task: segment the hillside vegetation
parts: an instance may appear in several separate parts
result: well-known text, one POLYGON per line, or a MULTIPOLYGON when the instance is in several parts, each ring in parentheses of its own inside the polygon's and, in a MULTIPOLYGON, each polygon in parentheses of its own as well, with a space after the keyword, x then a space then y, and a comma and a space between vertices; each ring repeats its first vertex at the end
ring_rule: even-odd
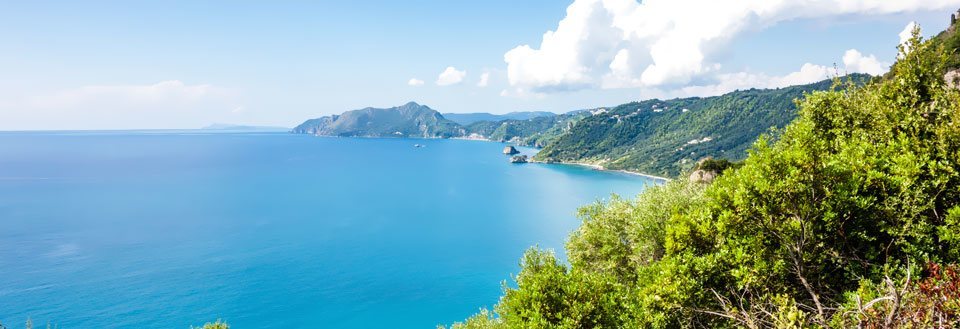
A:
POLYGON ((465 127, 466 131, 490 140, 513 143, 525 146, 542 147, 549 145, 570 131, 576 123, 590 115, 588 111, 574 111, 565 114, 550 116, 544 116, 521 120, 505 120, 493 122, 487 121, 476 122, 465 127))
MULTIPOLYGON (((799 116, 784 128, 776 140, 763 137, 754 143, 742 165, 726 169, 711 185, 679 180, 643 192, 635 201, 618 198, 581 208, 582 226, 571 235, 566 246, 569 266, 549 252, 533 248, 521 260, 521 270, 492 311, 484 311, 453 328, 775 328, 955 328, 960 326, 960 275, 955 264, 960 258, 960 92, 944 84, 950 51, 942 43, 924 42, 917 32, 888 77, 859 86, 849 82, 832 90, 812 92, 799 102, 799 116)), ((746 105, 749 92, 721 99, 746 105)), ((612 112, 630 113, 630 106, 612 112)))
POLYGON ((486 121, 487 122, 497 122, 507 120, 527 120, 542 117, 550 117, 558 115, 552 112, 540 111, 523 111, 519 112, 512 112, 504 114, 478 113, 443 113, 444 117, 459 124, 466 126, 476 122, 486 121))
POLYGON ((958 25, 954 21, 952 25, 932 39, 933 42, 940 44, 949 51, 946 65, 949 70, 957 69, 960 68, 960 49, 960 33, 958 33, 958 25))
MULTIPOLYGON (((604 166, 609 169, 624 169, 671 177, 689 170, 702 158, 709 157, 741 160, 747 156, 746 150, 759 136, 773 128, 782 128, 797 116, 795 100, 810 92, 828 90, 834 81, 826 80, 817 83, 779 89, 738 91, 715 97, 654 100, 624 104, 579 121, 575 127, 549 144, 536 156, 537 160, 551 162, 585 162, 604 166)), ((868 75, 852 75, 846 78, 860 84, 870 79, 868 75)))

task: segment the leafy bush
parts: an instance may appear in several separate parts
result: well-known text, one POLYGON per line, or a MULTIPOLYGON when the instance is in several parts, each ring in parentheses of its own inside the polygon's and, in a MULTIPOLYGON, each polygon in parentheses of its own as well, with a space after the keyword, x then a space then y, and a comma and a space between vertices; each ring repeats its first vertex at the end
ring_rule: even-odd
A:
POLYGON ((514 288, 507 287, 494 315, 485 314, 487 325, 529 328, 655 327, 768 327, 785 328, 877 326, 935 327, 956 322, 956 267, 932 267, 922 274, 912 264, 952 264, 960 262, 960 91, 946 87, 943 78, 949 53, 940 43, 922 41, 917 31, 886 78, 863 85, 837 82, 836 89, 811 93, 798 103, 799 115, 774 141, 764 136, 755 143, 741 167, 729 169, 710 185, 684 183, 680 180, 643 192, 635 202, 617 198, 581 209, 582 226, 571 237, 567 245, 570 266, 562 264, 548 252, 533 250, 526 254, 514 288), (890 277, 903 278, 897 284, 890 277))

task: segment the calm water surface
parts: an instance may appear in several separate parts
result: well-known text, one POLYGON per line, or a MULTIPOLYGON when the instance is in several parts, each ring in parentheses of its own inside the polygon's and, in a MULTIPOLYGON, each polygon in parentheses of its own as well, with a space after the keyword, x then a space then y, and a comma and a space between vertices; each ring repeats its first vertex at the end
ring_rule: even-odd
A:
POLYGON ((351 139, 282 134, 220 134, 169 132, 122 132, 0 133, 0 324, 19 329, 29 315, 35 324, 57 323, 62 328, 184 328, 221 317, 236 328, 428 328, 462 319, 497 302, 502 282, 518 270, 517 262, 525 249, 533 245, 561 250, 567 234, 577 226, 576 207, 615 194, 633 196, 654 182, 643 178, 562 165, 511 165, 500 152, 504 144, 453 140, 351 139))

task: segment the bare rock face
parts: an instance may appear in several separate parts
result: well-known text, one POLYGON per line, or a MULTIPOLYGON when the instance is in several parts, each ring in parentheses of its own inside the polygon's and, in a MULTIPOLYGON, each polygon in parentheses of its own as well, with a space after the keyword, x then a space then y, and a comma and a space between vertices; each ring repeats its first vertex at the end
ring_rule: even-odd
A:
POLYGON ((515 147, 511 146, 506 146, 503 150, 503 154, 510 155, 512 155, 520 153, 515 147))
POLYGON ((955 88, 960 89, 960 69, 956 70, 954 70, 946 73, 944 77, 944 79, 947 85, 951 88, 955 88))
POLYGON ((710 170, 704 170, 696 170, 692 172, 689 178, 690 181, 696 183, 711 183, 717 176, 717 172, 710 170))

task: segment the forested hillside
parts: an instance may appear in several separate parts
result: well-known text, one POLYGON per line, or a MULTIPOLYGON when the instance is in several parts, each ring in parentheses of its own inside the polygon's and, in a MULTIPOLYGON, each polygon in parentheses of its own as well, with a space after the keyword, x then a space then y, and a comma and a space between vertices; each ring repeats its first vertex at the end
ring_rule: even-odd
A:
POLYGON ((563 114, 552 116, 544 116, 523 120, 505 120, 493 122, 489 121, 479 121, 465 127, 466 131, 470 134, 475 134, 494 141, 515 143, 526 146, 543 147, 554 141, 571 130, 575 123, 590 115, 588 111, 574 111, 563 114))
MULTIPOLYGON (((522 268, 493 311, 484 311, 453 328, 960 328, 960 194, 960 92, 943 81, 953 50, 938 42, 924 42, 917 31, 886 79, 875 79, 865 85, 848 84, 837 90, 811 92, 799 102, 799 114, 774 141, 763 137, 754 143, 742 165, 725 170, 712 184, 679 180, 645 191, 636 200, 618 199, 581 208, 582 226, 571 235, 566 246, 569 266, 549 252, 531 248, 521 261, 522 268)), ((613 115, 652 105, 675 107, 683 104, 642 103, 613 110, 613 115)), ((745 106, 751 92, 716 99, 745 106)))
POLYGON ((525 120, 542 117, 550 117, 558 115, 552 112, 540 111, 521 111, 517 112, 511 112, 504 114, 478 113, 443 113, 444 117, 450 120, 465 126, 478 122, 484 121, 489 122, 497 122, 507 120, 525 120))
MULTIPOLYGON (((570 131, 546 146, 535 158, 540 161, 583 162, 601 165, 610 169, 625 169, 672 177, 691 168, 700 159, 708 156, 733 160, 741 160, 746 157, 746 150, 757 137, 773 128, 781 128, 795 118, 797 113, 794 101, 809 92, 828 90, 834 81, 826 80, 813 84, 768 90, 754 89, 734 92, 715 97, 644 101, 624 104, 581 120, 570 131)), ((868 75, 850 75, 847 79, 861 83, 869 79, 868 75)))

